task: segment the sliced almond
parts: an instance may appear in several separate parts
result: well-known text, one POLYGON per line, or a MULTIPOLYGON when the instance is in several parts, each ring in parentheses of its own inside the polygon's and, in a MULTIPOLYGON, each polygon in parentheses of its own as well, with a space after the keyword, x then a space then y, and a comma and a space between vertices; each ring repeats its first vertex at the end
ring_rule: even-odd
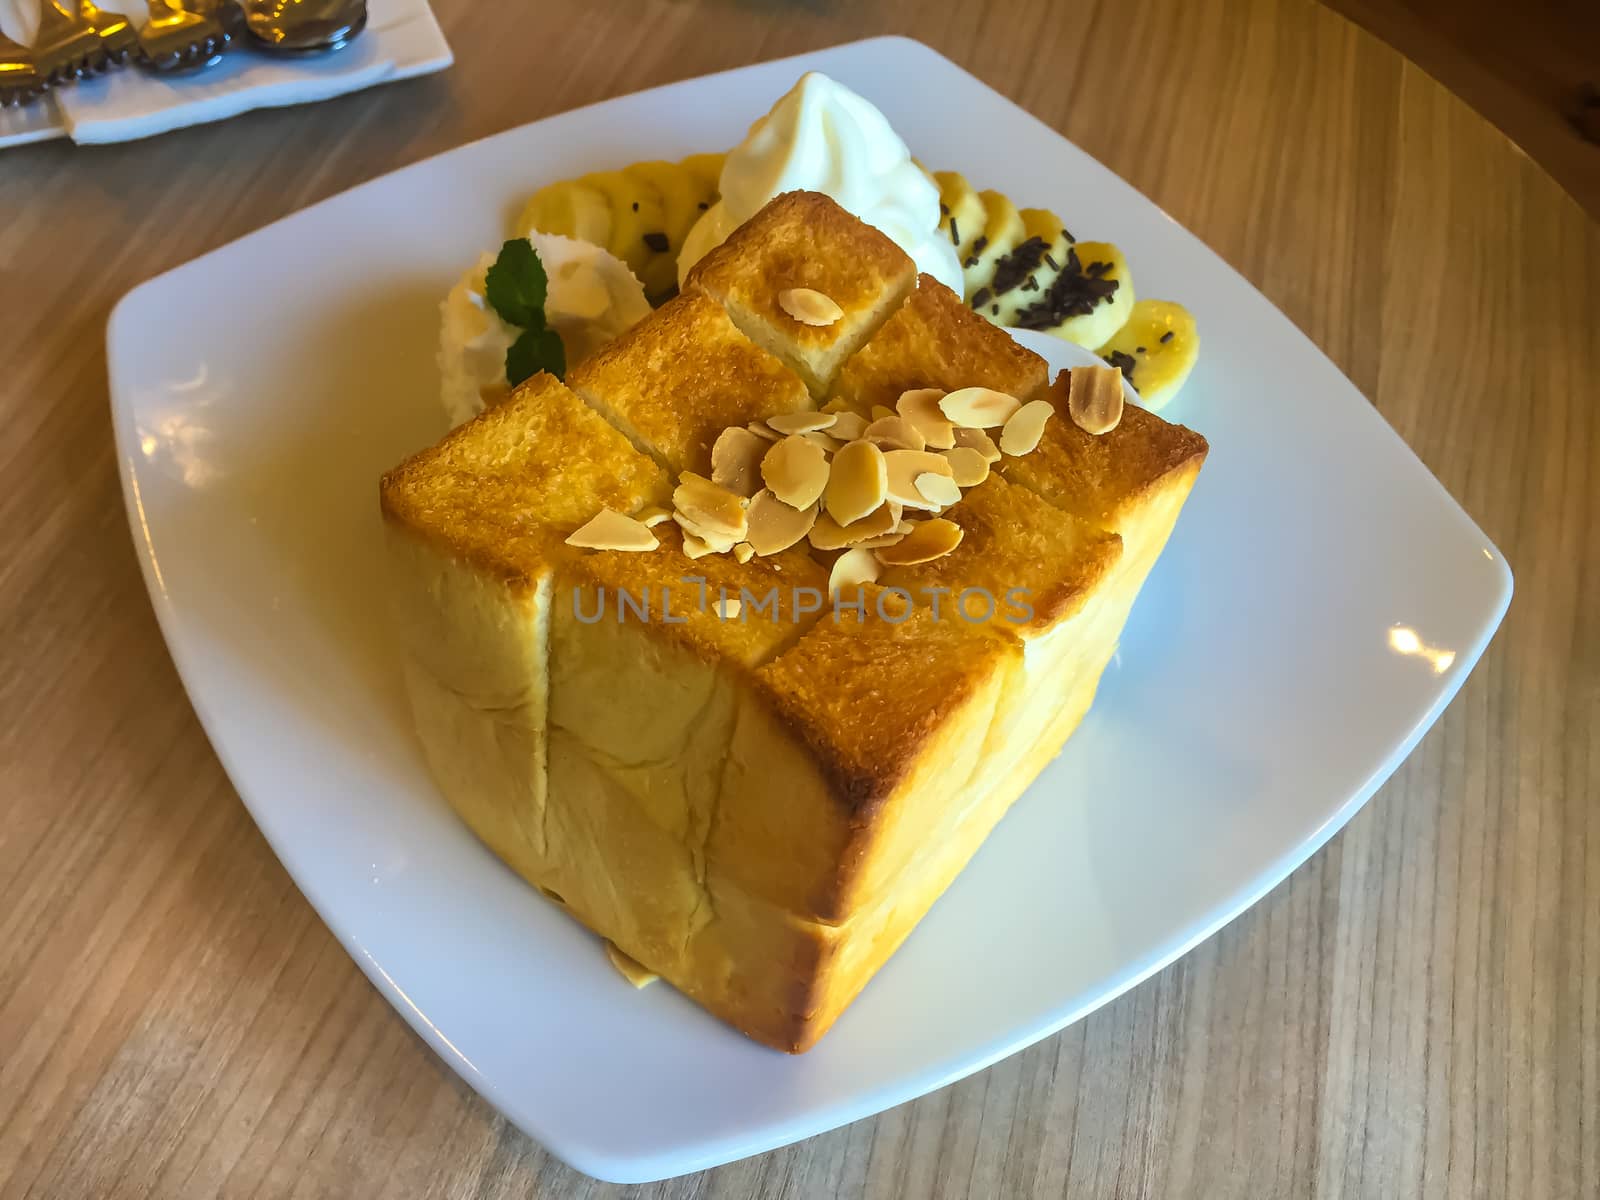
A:
POLYGON ((948 393, 939 400, 939 409, 954 425, 966 428, 988 428, 1002 426, 1021 407, 1017 398, 1007 393, 983 387, 970 387, 948 393))
POLYGON ((828 461, 821 447, 799 435, 787 436, 771 448, 762 460, 761 469, 763 480, 775 497, 797 510, 810 508, 822 494, 829 477, 828 461))
POLYGON ((1049 401, 1040 399, 1030 402, 1018 410, 1005 424, 1000 441, 1000 448, 1006 455, 1019 456, 1032 452, 1038 445, 1047 422, 1054 413, 1054 407, 1049 401))
POLYGON ((926 442, 922 434, 912 423, 897 414, 876 419, 864 429, 861 437, 887 450, 899 449, 920 450, 924 449, 926 442))
POLYGON ((929 451, 893 450, 885 454, 887 473, 887 494, 889 499, 906 507, 926 510, 941 507, 921 492, 916 483, 918 476, 930 473, 953 477, 951 465, 941 454, 929 451))
POLYGON ((810 541, 813 548, 822 551, 841 549, 894 532, 899 519, 898 508, 885 504, 859 520, 848 525, 841 525, 825 512, 819 516, 810 531, 810 541))
POLYGON ((712 449, 712 482, 739 496, 747 498, 760 488, 760 463, 770 444, 747 428, 729 427, 719 435, 712 449))
POLYGON ((907 534, 903 532, 890 532, 855 543, 854 549, 875 549, 881 547, 895 545, 904 538, 907 534))
POLYGON ((881 405, 872 405, 870 412, 872 420, 876 421, 884 418, 898 415, 893 410, 881 405))
POLYGON ((1068 408, 1072 421, 1087 433, 1097 436, 1114 430, 1120 422, 1124 406, 1123 379, 1119 370, 1109 367, 1072 367, 1069 374, 1068 408))
POLYGON ((604 940, 604 946, 607 957, 616 970, 636 989, 640 989, 657 980, 659 976, 624 953, 609 940, 604 940))
POLYGON ((946 450, 954 446, 954 427, 938 405, 945 393, 938 388, 909 389, 901 394, 896 406, 898 413, 920 433, 927 447, 946 450))
POLYGON ((877 445, 867 441, 856 441, 843 446, 834 456, 824 497, 824 505, 829 516, 842 526, 860 520, 884 503, 887 496, 887 469, 883 452, 877 445))
POLYGON ((724 596, 718 603, 715 610, 721 620, 730 621, 738 618, 742 607, 741 601, 737 598, 724 596))
POLYGON ((832 455, 847 443, 833 437, 826 431, 810 430, 799 435, 822 449, 825 454, 832 455))
POLYGON ((778 304, 790 316, 805 325, 823 327, 832 325, 844 317, 843 309, 827 295, 810 288, 799 287, 785 290, 779 293, 778 304))
POLYGON ((739 542, 733 548, 732 553, 737 562, 742 564, 748 562, 754 554, 754 550, 752 546, 749 542, 739 542))
POLYGON ((960 543, 963 536, 961 528, 952 521, 942 518, 934 518, 918 524, 900 541, 894 545, 878 549, 874 552, 882 563, 889 565, 913 565, 934 560, 952 552, 960 543))
POLYGON ((980 429, 967 429, 957 428, 955 432, 955 447, 968 447, 976 450, 982 455, 986 462, 991 464, 1000 460, 1003 455, 989 434, 980 429))
POLYGON ((763 422, 750 422, 746 428, 752 433, 770 443, 780 440, 782 436, 763 422))
POLYGON ((655 505, 648 505, 643 508, 635 515, 635 519, 648 528, 652 528, 671 518, 671 510, 655 505))
POLYGON ((687 558, 694 560, 704 557, 714 552, 713 547, 702 539, 685 530, 682 536, 683 552, 687 558))
POLYGON ((881 565, 871 549, 858 547, 848 550, 837 559, 831 568, 828 585, 830 594, 837 594, 847 591, 854 592, 864 584, 876 581, 880 573, 881 565))
POLYGON ((708 529, 697 524, 690 518, 681 512, 672 513, 672 520, 678 525, 684 536, 686 542, 691 539, 703 545, 708 553, 728 553, 739 539, 721 530, 708 529))
POLYGON ((821 412, 841 414, 853 411, 848 402, 841 398, 835 398, 830 400, 821 406, 821 412))
POLYGON ((640 521, 607 507, 564 540, 569 545, 585 549, 627 551, 647 551, 656 549, 660 544, 655 535, 640 521))
POLYGON ((950 475, 927 472, 914 476, 913 485, 921 495, 932 503, 942 508, 958 503, 961 498, 961 490, 950 475))
POLYGON ((767 424, 781 435, 801 434, 809 431, 828 429, 837 421, 837 414, 806 410, 796 412, 779 414, 767 419, 767 424))
POLYGON ((747 540, 755 554, 764 556, 777 553, 797 543, 810 532, 817 517, 817 510, 813 505, 799 511, 779 500, 771 491, 763 490, 752 499, 748 512, 748 529, 747 540))
POLYGON ((676 512, 687 518, 696 527, 693 532, 709 541, 726 540, 730 543, 744 539, 747 524, 744 498, 734 492, 694 473, 684 471, 672 497, 676 512))
POLYGON ((983 483, 989 473, 989 463, 979 451, 971 447, 959 446, 944 452, 944 456, 950 464, 955 484, 961 488, 971 488, 983 483))
POLYGON ((851 441, 862 437, 868 424, 867 420, 854 411, 837 411, 835 423, 827 429, 831 436, 846 441, 851 441))

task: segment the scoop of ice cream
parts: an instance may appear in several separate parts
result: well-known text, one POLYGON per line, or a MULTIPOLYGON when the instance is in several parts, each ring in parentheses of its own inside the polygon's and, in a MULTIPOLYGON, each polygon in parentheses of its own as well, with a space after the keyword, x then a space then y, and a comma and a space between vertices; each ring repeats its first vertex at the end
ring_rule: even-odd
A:
MULTIPOLYGON (((544 311, 547 324, 561 336, 568 366, 576 365, 651 312, 642 286, 626 265, 597 245, 562 236, 533 233, 529 238, 545 270, 548 283, 544 311)), ((500 318, 485 297, 485 276, 496 255, 486 253, 459 281, 443 302, 439 359, 443 406, 453 427, 469 420, 509 391, 505 370, 506 353, 521 331, 500 318)))
POLYGON ((677 261, 680 284, 695 263, 778 194, 797 189, 823 193, 892 239, 913 258, 919 270, 932 275, 960 294, 963 286, 961 267, 949 239, 940 233, 939 189, 912 160, 909 150, 881 112, 863 97, 824 75, 810 71, 753 126, 745 140, 727 155, 720 178, 720 199, 694 224, 677 261))

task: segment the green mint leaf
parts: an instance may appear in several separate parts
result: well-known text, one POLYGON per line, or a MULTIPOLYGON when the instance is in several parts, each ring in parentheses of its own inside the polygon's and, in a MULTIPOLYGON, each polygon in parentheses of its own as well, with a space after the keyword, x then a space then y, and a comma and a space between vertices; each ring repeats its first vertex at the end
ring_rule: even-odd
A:
POLYGON ((565 368, 564 347, 556 331, 542 326, 542 316, 540 326, 526 329, 508 349, 505 363, 508 382, 514 387, 542 370, 560 379, 564 376, 565 368))
POLYGON ((486 274, 485 294, 489 303, 505 322, 524 328, 542 328, 544 323, 544 307, 547 291, 547 276, 534 248, 526 239, 513 239, 504 243, 495 262, 486 274))

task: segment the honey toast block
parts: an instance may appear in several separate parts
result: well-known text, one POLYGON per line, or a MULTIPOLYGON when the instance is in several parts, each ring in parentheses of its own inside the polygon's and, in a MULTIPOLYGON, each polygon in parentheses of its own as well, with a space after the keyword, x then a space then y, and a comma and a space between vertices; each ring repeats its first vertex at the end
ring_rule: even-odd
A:
POLYGON ((685 282, 720 301, 736 325, 757 344, 770 351, 804 379, 814 398, 825 398, 839 368, 893 312, 914 285, 917 275, 911 259, 889 238, 817 192, 790 192, 777 197, 695 265, 685 282), (783 306, 784 293, 800 287, 818 292, 839 306, 843 316, 828 325, 803 324, 783 306))
POLYGON ((901 393, 912 388, 938 388, 948 392, 977 385, 1008 393, 1026 403, 1045 390, 1049 374, 1044 360, 966 306, 954 292, 924 273, 903 304, 841 369, 831 394, 865 417, 875 405, 894 410, 901 393))
POLYGON ((563 538, 606 506, 627 513, 669 499, 670 489, 660 468, 552 377, 541 373, 520 386, 509 398, 384 475, 379 497, 390 550, 392 608, 406 684, 427 762, 447 799, 479 837, 520 870, 531 865, 524 831, 541 827, 546 797, 546 723, 550 602, 556 561, 571 553, 563 538))
POLYGON ((811 396, 798 376, 740 332, 718 303, 699 291, 681 294, 573 369, 567 384, 639 448, 665 465, 675 478, 684 469, 709 475, 711 445, 725 428, 814 407, 811 396))

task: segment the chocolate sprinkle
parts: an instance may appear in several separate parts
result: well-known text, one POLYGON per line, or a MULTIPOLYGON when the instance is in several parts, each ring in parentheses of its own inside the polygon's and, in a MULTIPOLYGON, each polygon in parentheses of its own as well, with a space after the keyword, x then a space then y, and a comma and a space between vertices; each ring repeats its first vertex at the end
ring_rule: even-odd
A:
POLYGON ((699 202, 696 207, 701 211, 706 211, 710 208, 709 202, 699 202))
POLYGON ((1174 331, 1170 330, 1163 334, 1160 340, 1163 344, 1171 341, 1174 336, 1174 331))
POLYGON ((639 212, 639 202, 632 202, 632 212, 639 212))
POLYGON ((1146 347, 1142 346, 1139 346, 1135 348, 1137 354, 1142 354, 1146 353, 1146 347))
POLYGON ((642 240, 647 247, 656 253, 665 253, 669 248, 669 239, 665 233, 657 232, 643 234, 642 240))
POLYGON ((974 309, 980 309, 991 300, 991 291, 987 288, 980 288, 973 296, 971 304, 974 309))
POLYGON ((963 263, 963 269, 970 269, 976 266, 979 260, 976 255, 970 255, 963 263))
POLYGON ((980 254, 984 251, 988 244, 989 240, 986 235, 980 235, 975 241, 972 248, 974 253, 980 254))
POLYGON ((1114 351, 1106 356, 1106 361, 1112 366, 1120 370, 1126 380, 1132 385, 1136 361, 1132 356, 1120 351, 1114 351))
POLYGON ((1043 254, 1043 261, 1050 267, 1052 271, 1060 271, 1060 266, 1049 253, 1043 254))
POLYGON ((950 220, 950 234, 953 245, 959 247, 961 242, 957 223, 953 215, 950 220))
POLYGON ((1077 240, 1071 233, 1063 227, 1062 236, 1069 244, 1074 243, 1077 240))
POLYGON ((1085 269, 1085 273, 1096 278, 1102 277, 1108 273, 1112 267, 1111 263, 1103 261, 1096 261, 1089 264, 1085 269))
POLYGON ((991 313, 994 315, 998 315, 1000 311, 999 304, 991 305, 991 313))
POLYGON ((1004 294, 1019 284, 1037 269, 1047 246, 1041 238, 1033 237, 1021 243, 1009 254, 1003 256, 995 263, 993 287, 996 294, 1004 294))
POLYGON ((1018 313, 1013 325, 1020 328, 1040 330, 1053 329, 1066 319, 1091 313, 1096 305, 1113 297, 1119 286, 1119 280, 1103 278, 1085 271, 1074 248, 1068 247, 1067 262, 1039 299, 1018 313))

